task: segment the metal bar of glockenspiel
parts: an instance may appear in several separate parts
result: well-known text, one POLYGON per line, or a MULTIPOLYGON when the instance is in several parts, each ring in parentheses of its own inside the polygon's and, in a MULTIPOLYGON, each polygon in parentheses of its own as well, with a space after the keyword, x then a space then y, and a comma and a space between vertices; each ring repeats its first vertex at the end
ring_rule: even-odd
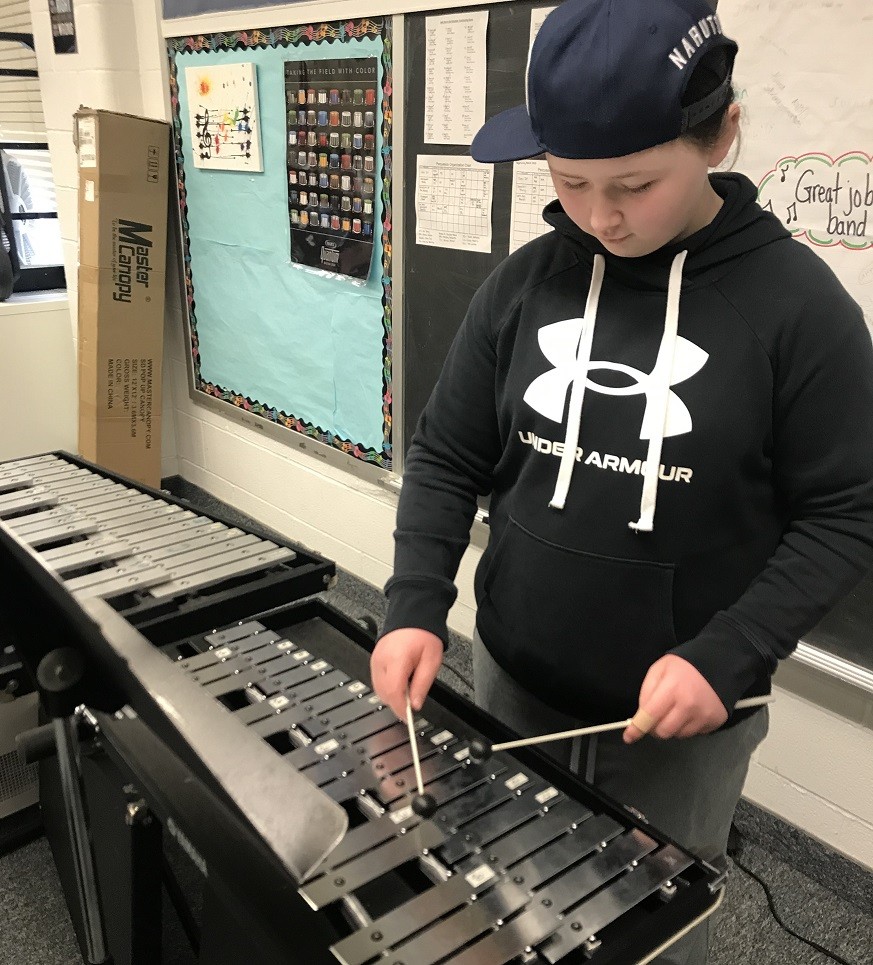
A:
POLYGON ((18 535, 22 535, 54 525, 63 520, 67 521, 77 518, 74 510, 68 507, 57 506, 52 508, 16 517, 8 521, 9 528, 18 535))
POLYGON ((181 571, 190 565, 192 573, 200 572, 204 561, 209 565, 214 565, 220 562, 224 554, 255 545, 262 545, 263 541, 253 534, 239 532, 235 535, 192 550, 173 553, 171 547, 167 547, 163 552, 143 554, 142 558, 157 562, 159 557, 162 564, 167 567, 172 579, 179 578, 185 574, 181 571))
POLYGON ((33 481, 31 477, 22 475, 1 477, 0 475, 0 493, 8 492, 17 489, 25 488, 31 486, 33 481))
POLYGON ((43 506, 55 506, 58 501, 57 497, 44 487, 37 486, 27 489, 0 496, 0 517, 28 509, 33 509, 43 506))
POLYGON ((141 495, 118 485, 108 486, 89 486, 80 489, 70 490, 57 490, 52 487, 60 502, 71 505, 78 509, 87 507, 92 508, 108 506, 122 502, 129 502, 134 495, 141 495))
POLYGON ((107 600, 126 593, 143 590, 163 582, 166 578, 166 573, 158 568, 150 568, 134 574, 123 574, 112 580, 77 591, 74 595, 80 600, 98 597, 107 600))
POLYGON ((292 550, 282 547, 278 547, 253 557, 242 559, 235 563, 202 572, 196 576, 170 582, 166 585, 154 586, 149 592, 154 598, 162 598, 180 595, 202 587, 214 584, 235 576, 242 576, 265 569, 277 563, 293 559, 297 556, 292 550))
POLYGON ((72 545, 74 549, 79 546, 79 552, 69 554, 47 565, 58 574, 63 574, 70 571, 109 561, 117 561, 129 558, 132 554, 130 548, 120 542, 110 542, 97 546, 89 546, 90 541, 86 540, 72 545))
POLYGON ((108 545, 111 541, 110 537, 98 531, 86 539, 73 543, 66 544, 46 550, 40 552, 40 556, 43 561, 50 566, 61 561, 66 557, 95 547, 108 545))
POLYGON ((222 539, 226 533, 236 533, 241 531, 234 528, 229 529, 223 524, 219 522, 201 521, 198 525, 192 526, 185 530, 183 540, 167 540, 160 532, 156 535, 152 533, 144 534, 147 538, 139 539, 132 537, 124 537, 126 541, 134 552, 141 553, 151 553, 156 550, 169 549, 173 547, 182 547, 181 552, 185 549, 193 549, 200 545, 205 545, 209 542, 222 539))
POLYGON ((24 457, 19 459, 11 460, 2 464, 8 470, 21 468, 29 466, 38 465, 53 461, 58 462, 62 461, 57 456, 51 455, 24 457))
POLYGON ((43 486, 58 497, 79 498, 85 498, 89 495, 107 494, 117 490, 125 490, 120 485, 99 477, 93 478, 82 477, 58 482, 46 481, 38 481, 38 485, 43 486))
POLYGON ((87 536, 96 532, 98 528, 96 524, 86 519, 79 519, 68 523, 58 525, 50 529, 41 530, 26 536, 20 536, 21 541, 35 549, 42 545, 64 539, 68 539, 78 536, 87 536))
POLYGON ((82 477, 93 475, 89 470, 67 464, 59 463, 52 465, 47 465, 44 467, 33 467, 28 470, 28 475, 34 483, 69 478, 82 477))

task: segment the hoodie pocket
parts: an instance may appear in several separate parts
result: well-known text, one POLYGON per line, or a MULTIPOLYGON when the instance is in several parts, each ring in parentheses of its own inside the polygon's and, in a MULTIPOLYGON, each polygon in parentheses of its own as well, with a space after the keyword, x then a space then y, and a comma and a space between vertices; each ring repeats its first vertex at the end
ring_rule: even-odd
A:
POLYGON ((615 558, 562 547, 538 537, 510 518, 484 580, 478 620, 481 637, 496 658, 516 679, 548 703, 580 719, 599 720, 604 715, 629 716, 635 711, 640 685, 652 662, 677 645, 672 614, 673 565, 615 558))

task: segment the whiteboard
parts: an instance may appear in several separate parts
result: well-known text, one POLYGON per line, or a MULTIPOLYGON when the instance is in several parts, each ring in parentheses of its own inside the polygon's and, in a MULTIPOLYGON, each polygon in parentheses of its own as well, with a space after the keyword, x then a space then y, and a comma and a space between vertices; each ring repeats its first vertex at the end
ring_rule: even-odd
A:
POLYGON ((726 33, 740 43, 734 78, 743 112, 741 149, 735 167, 759 185, 760 202, 774 212, 798 240, 812 248, 828 264, 861 307, 868 325, 873 329, 873 56, 873 10, 868 0, 776 0, 721 0, 718 11, 726 33))

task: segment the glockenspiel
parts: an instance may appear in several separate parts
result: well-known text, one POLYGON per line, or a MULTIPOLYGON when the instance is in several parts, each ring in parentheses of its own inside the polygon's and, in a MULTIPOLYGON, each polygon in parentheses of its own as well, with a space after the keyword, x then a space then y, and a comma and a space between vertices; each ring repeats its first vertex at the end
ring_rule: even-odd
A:
MULTIPOLYGON (((67 453, 55 452, 0 463, 0 518, 16 538, 37 552, 44 563, 63 580, 64 586, 76 599, 102 598, 134 625, 141 626, 160 616, 179 614, 209 606, 218 621, 227 602, 243 597, 261 607, 324 590, 335 575, 335 566, 329 561, 249 525, 242 529, 219 515, 194 510, 170 494, 141 485, 67 453)), ((238 607, 228 607, 227 613, 238 613, 238 607)))
MULTIPOLYGON (((425 789, 436 798, 438 809, 432 819, 420 819, 409 805, 416 786, 407 727, 372 692, 368 683, 368 652, 324 603, 305 603, 241 620, 208 633, 190 636, 164 648, 179 670, 224 706, 241 728, 253 731, 275 748, 278 766, 294 767, 348 812, 351 830, 298 892, 313 916, 331 913, 338 925, 329 951, 343 965, 371 963, 497 965, 508 963, 637 963, 718 904, 724 876, 651 828, 644 818, 599 794, 534 750, 497 753, 483 765, 470 760, 469 742, 478 736, 506 736, 499 724, 438 682, 414 723, 425 789)), ((292 803, 286 819, 294 821, 292 803)))

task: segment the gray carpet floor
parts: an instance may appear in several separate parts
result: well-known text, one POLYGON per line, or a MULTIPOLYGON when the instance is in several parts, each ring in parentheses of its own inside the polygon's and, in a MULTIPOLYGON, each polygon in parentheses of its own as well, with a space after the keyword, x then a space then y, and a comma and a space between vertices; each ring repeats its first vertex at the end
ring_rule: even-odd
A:
MULTIPOLYGON (((777 819, 742 801, 735 820, 743 842, 738 858, 769 885, 778 912, 790 928, 828 949, 852 965, 873 965, 873 876, 867 870, 828 849, 777 819)), ((0 858, 0 965, 82 965, 48 842, 42 837, 0 858)), ((710 965, 824 965, 833 960, 788 934, 776 923, 760 885, 732 863, 725 899, 714 920, 710 965)), ((378 622, 384 613, 384 598, 369 586, 340 571, 336 586, 321 596, 354 620, 369 616, 378 622)), ((469 696, 472 671, 468 641, 454 635, 439 677, 450 687, 469 696)), ((169 910, 164 958, 158 965, 189 965, 194 961, 169 910)), ((197 494, 198 508, 234 518, 233 509, 197 494)))

